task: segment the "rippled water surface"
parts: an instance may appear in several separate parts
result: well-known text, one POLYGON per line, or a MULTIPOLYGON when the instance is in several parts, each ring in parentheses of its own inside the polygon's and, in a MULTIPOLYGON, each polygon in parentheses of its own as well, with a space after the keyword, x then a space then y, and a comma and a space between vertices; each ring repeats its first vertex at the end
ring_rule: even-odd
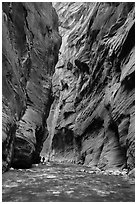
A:
POLYGON ((23 170, 11 170, 3 174, 3 192, 2 201, 11 202, 42 202, 46 201, 65 202, 82 202, 86 201, 91 202, 116 202, 123 201, 123 202, 135 200, 135 185, 132 183, 119 176, 98 175, 90 173, 90 169, 82 166, 49 163, 44 165, 40 165, 31 169, 23 170))

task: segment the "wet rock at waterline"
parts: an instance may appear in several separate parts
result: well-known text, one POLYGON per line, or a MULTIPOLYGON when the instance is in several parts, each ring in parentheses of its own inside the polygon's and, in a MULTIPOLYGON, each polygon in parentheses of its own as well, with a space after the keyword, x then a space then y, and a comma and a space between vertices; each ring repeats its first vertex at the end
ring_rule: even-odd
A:
POLYGON ((3 121, 2 119, 3 127, 2 143, 3 153, 3 171, 7 170, 11 164, 13 167, 26 168, 30 167, 32 163, 39 162, 39 157, 43 143, 48 134, 46 124, 46 122, 52 102, 52 93, 51 89, 52 85, 52 76, 54 72, 55 66, 58 60, 58 54, 61 43, 61 37, 58 31, 58 18, 54 8, 53 8, 51 3, 16 3, 6 2, 2 4, 3 13, 2 28, 3 33, 2 40, 3 43, 2 48, 2 56, 3 74, 2 78, 3 110, 3 121))
POLYGON ((76 2, 60 3, 58 2, 53 4, 58 14, 60 23, 59 30, 62 36, 62 47, 61 45, 59 60, 56 67, 52 82, 53 86, 53 93, 55 98, 50 111, 48 122, 49 135, 47 142, 49 145, 50 156, 52 160, 63 162, 73 162, 90 166, 97 166, 101 169, 118 168, 124 168, 133 169, 135 165, 135 128, 134 124, 135 118, 135 97, 134 93, 135 89, 135 18, 134 3, 96 3, 84 2, 80 3, 76 2))

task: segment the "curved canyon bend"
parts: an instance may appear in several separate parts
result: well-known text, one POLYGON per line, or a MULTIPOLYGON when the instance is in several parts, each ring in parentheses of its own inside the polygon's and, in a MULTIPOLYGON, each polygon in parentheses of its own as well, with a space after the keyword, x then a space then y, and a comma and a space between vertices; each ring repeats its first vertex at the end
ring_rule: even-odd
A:
POLYGON ((135 2, 129 2, 6 2, 2 2, 2 9, 2 173, 2 201, 7 202, 72 202, 135 202, 135 2))

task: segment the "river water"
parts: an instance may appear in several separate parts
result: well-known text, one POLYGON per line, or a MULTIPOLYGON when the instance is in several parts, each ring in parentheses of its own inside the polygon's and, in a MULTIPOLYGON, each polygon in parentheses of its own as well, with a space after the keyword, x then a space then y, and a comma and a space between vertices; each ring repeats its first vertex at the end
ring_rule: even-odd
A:
POLYGON ((77 165, 63 164, 52 163, 48 163, 44 165, 40 164, 39 166, 28 169, 9 170, 9 171, 3 174, 2 178, 3 182, 2 187, 2 201, 5 202, 66 202, 114 202, 120 202, 135 201, 135 187, 134 183, 128 180, 121 176, 94 174, 90 169, 90 168, 77 165))

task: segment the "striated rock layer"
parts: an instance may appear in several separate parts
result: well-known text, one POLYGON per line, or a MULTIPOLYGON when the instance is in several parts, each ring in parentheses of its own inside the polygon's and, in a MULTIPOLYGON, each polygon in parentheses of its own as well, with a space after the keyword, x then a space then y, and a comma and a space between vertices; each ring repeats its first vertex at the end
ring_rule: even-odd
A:
POLYGON ((3 132, 2 138, 3 162, 3 171, 7 170, 9 166, 24 168, 31 166, 31 164, 39 161, 39 155, 42 148, 42 145, 47 136, 47 131, 46 122, 52 102, 52 74, 53 76, 55 66, 58 60, 58 54, 61 43, 61 38, 58 32, 58 18, 54 8, 53 8, 51 3, 11 3, 2 3, 3 14, 2 27, 3 25, 2 48, 2 60, 3 70, 2 75, 3 113, 3 118, 2 122, 3 132))
POLYGON ((67 161, 79 163, 91 166, 97 166, 103 169, 108 168, 124 168, 133 169, 135 165, 135 131, 134 127, 135 115, 135 96, 134 94, 135 88, 135 18, 134 3, 129 2, 123 3, 116 2, 114 3, 92 3, 88 2, 84 3, 72 2, 68 3, 58 2, 53 4, 59 16, 60 28, 60 32, 62 36, 62 45, 60 51, 59 61, 56 66, 56 70, 52 81, 53 85, 53 92, 55 99, 52 105, 48 121, 49 136, 47 140, 49 147, 50 159, 62 161, 67 161))

